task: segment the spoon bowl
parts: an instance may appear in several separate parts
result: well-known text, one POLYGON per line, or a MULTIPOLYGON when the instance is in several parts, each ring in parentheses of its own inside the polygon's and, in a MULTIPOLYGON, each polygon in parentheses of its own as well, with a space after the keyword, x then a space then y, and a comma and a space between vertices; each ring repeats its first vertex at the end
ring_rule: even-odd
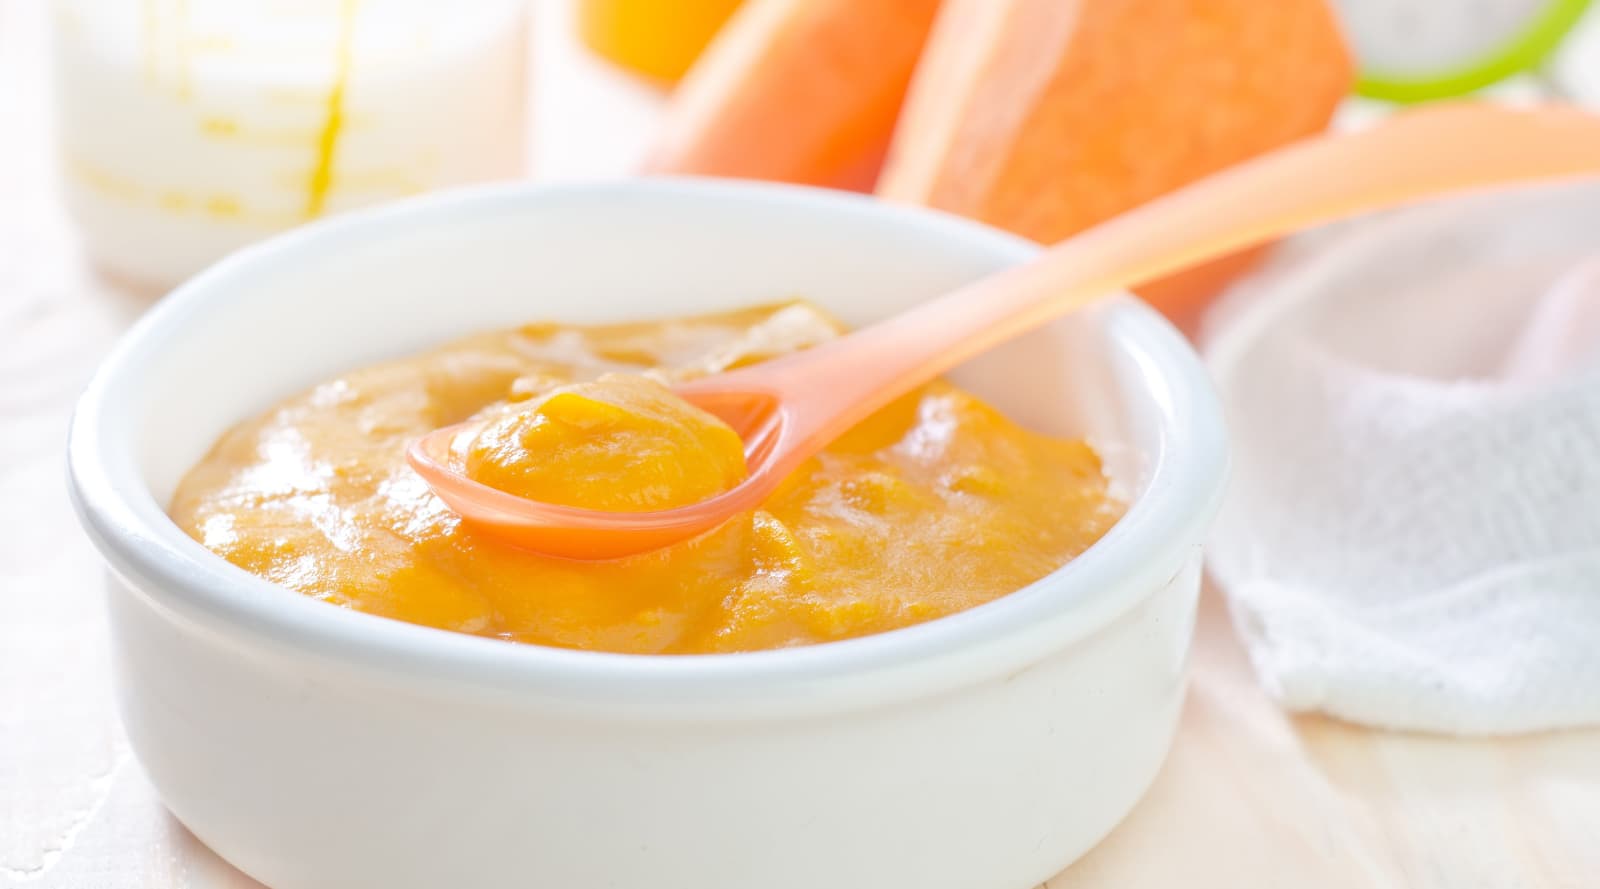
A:
POLYGON ((732 515, 757 507, 788 474, 771 459, 794 421, 784 401, 775 393, 726 390, 706 386, 702 393, 691 383, 673 389, 679 396, 726 422, 743 439, 748 476, 742 483, 718 495, 690 505, 664 510, 629 512, 604 511, 531 500, 488 486, 463 474, 453 466, 452 453, 476 435, 483 425, 472 420, 439 429, 413 441, 406 455, 411 466, 452 510, 469 517, 475 526, 523 548, 573 559, 610 559, 660 548, 714 529, 732 515))

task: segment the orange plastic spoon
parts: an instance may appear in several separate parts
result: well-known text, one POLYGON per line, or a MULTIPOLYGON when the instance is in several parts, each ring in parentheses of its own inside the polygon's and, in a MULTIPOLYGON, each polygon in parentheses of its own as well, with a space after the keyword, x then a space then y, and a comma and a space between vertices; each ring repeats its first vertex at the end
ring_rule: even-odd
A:
POLYGON ((744 439, 749 476, 734 489, 694 505, 655 512, 602 512, 527 500, 475 482, 450 468, 448 454, 454 437, 475 431, 466 425, 444 428, 416 441, 407 453, 412 465, 447 505, 476 527, 527 549, 578 559, 611 558, 656 549, 707 531, 734 515, 757 507, 801 462, 893 399, 983 351, 1105 296, 1272 238, 1347 216, 1461 190, 1600 174, 1600 117, 1561 107, 1525 110, 1472 106, 1438 106, 1400 115, 1364 132, 1307 139, 1204 179, 1044 250, 1034 259, 948 293, 912 310, 806 351, 675 387, 679 395, 727 421, 744 439))

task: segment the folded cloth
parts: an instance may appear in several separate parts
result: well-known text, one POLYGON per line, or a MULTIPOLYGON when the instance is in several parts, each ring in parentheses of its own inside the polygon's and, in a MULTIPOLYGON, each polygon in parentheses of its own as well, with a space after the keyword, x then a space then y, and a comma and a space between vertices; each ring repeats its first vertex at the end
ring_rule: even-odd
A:
POLYGON ((1600 188, 1569 186, 1451 201, 1343 226, 1291 242, 1260 274, 1242 284, 1212 313, 1203 340, 1233 435, 1235 478, 1210 548, 1210 562, 1261 682, 1286 706, 1384 727, 1464 734, 1509 733, 1600 722, 1600 188))

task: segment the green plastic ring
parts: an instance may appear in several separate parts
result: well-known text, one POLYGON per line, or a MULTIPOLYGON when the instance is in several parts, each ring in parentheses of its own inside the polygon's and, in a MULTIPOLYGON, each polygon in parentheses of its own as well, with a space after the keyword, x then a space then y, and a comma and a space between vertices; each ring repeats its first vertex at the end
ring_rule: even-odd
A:
POLYGON ((1539 65, 1557 48, 1590 6, 1591 0, 1553 0, 1527 28, 1493 53, 1469 67, 1453 72, 1415 76, 1388 74, 1378 71, 1361 71, 1357 79, 1356 92, 1364 97, 1397 103, 1415 103, 1453 97, 1471 93, 1539 65))

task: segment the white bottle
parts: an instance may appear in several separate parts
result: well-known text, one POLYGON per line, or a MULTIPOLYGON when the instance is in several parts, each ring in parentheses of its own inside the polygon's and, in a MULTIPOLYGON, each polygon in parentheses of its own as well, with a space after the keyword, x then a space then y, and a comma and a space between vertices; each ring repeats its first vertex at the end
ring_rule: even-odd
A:
POLYGON ((453 184, 513 177, 522 173, 525 106, 527 15, 524 0, 115 0, 57 0, 54 45, 57 132, 65 195, 92 257, 110 272, 148 285, 169 287, 240 246, 321 215, 453 184))

